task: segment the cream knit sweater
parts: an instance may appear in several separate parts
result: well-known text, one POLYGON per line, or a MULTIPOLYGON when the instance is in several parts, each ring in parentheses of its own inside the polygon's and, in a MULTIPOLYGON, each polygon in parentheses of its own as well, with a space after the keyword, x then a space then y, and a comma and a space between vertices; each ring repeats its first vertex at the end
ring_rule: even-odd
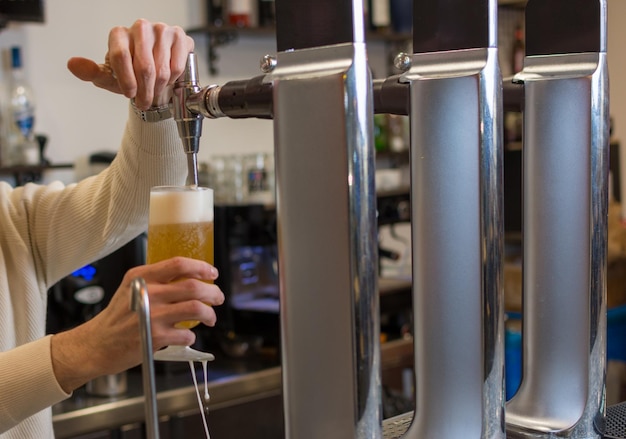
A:
POLYGON ((145 124, 129 110, 129 118, 118 154, 111 166, 98 175, 67 186, 55 183, 46 186, 31 184, 16 188, 0 182, 0 439, 48 439, 54 437, 50 406, 70 396, 62 391, 53 374, 50 355, 50 337, 45 336, 47 289, 67 274, 117 249, 146 229, 150 186, 164 184, 183 184, 187 171, 186 162, 174 120, 145 124))

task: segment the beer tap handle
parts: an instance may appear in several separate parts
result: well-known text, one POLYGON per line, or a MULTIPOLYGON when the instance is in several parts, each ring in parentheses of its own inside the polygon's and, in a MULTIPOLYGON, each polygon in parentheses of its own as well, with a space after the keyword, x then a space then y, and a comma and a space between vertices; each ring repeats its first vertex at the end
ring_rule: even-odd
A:
POLYGON ((183 75, 174 83, 173 96, 174 117, 177 124, 179 135, 183 143, 183 147, 188 159, 188 170, 187 185, 198 185, 197 155, 199 148, 199 144, 202 131, 202 121, 203 117, 201 113, 192 111, 188 108, 187 103, 190 96, 196 94, 201 90, 198 80, 198 74, 197 61, 194 52, 188 54, 187 64, 183 75))

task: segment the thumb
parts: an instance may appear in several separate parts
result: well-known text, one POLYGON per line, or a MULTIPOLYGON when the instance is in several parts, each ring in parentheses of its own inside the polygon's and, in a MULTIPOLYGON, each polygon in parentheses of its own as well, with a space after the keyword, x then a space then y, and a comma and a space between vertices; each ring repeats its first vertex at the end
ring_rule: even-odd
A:
POLYGON ((88 82, 92 82, 95 86, 120 94, 122 93, 119 86, 118 82, 114 76, 112 70, 107 66, 102 64, 98 64, 89 59, 80 57, 73 57, 68 60, 67 65, 68 68, 73 75, 82 80, 88 82))

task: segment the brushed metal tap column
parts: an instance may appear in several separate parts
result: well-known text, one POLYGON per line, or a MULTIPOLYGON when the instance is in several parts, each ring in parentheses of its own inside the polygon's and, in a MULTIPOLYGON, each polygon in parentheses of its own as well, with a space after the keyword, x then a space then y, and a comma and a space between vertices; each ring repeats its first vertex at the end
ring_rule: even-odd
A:
POLYGON ((382 438, 379 336, 379 311, 377 289, 377 251, 374 176, 372 81, 364 46, 363 0, 276 0, 278 54, 276 68, 266 80, 273 82, 273 100, 277 197, 283 384, 286 436, 295 439, 382 438))
POLYGON ((596 426, 604 415, 606 336, 607 181, 609 136, 608 109, 608 79, 606 53, 606 0, 530 0, 526 8, 526 54, 523 71, 515 78, 524 83, 525 100, 523 142, 523 378, 518 392, 507 404, 507 436, 513 438, 601 438, 601 433, 596 426))
POLYGON ((413 242, 413 292, 415 324, 416 407, 413 422, 404 437, 411 439, 436 438, 504 438, 502 268, 503 234, 502 191, 502 88, 497 49, 497 3, 492 0, 416 0, 414 4, 414 36, 412 65, 401 80, 409 83, 410 93, 412 230, 413 242))

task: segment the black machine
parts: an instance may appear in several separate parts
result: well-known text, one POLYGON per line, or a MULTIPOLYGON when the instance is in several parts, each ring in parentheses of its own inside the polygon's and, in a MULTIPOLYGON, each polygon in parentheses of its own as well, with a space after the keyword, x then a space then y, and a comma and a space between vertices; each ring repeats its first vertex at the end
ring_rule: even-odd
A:
POLYGON ((79 269, 62 279, 50 288, 48 295, 47 326, 47 333, 55 333, 78 325, 90 319, 103 309, 104 309, 119 286, 125 273, 131 268, 145 263, 146 251, 146 234, 141 234, 118 250, 103 258, 79 269))
POLYGON ((215 328, 198 327, 199 335, 219 343, 221 349, 230 354, 237 355, 248 353, 250 347, 259 347, 263 344, 277 347, 279 343, 280 324, 279 319, 279 290, 276 227, 276 213, 274 208, 260 204, 243 204, 239 205, 215 205, 215 264, 220 274, 216 282, 225 294, 225 303, 215 309, 218 317, 218 322, 215 328))

